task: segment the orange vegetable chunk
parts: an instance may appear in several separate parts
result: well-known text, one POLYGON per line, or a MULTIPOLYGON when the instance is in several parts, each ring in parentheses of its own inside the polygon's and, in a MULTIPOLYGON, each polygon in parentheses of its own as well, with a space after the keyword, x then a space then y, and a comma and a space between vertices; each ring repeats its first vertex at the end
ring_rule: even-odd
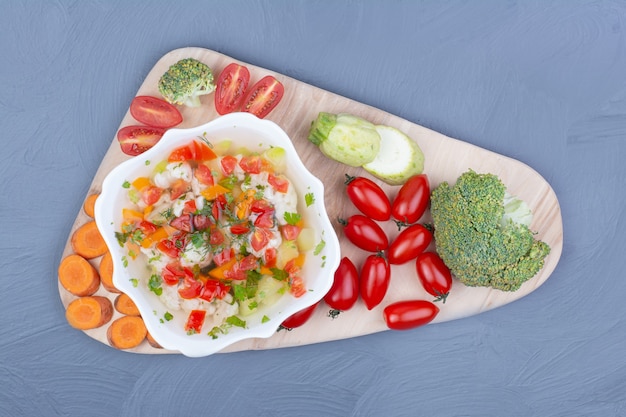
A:
POLYGON ((125 293, 120 293, 116 298, 114 302, 114 306, 116 310, 122 314, 132 316, 140 316, 140 312, 133 300, 125 293))
POLYGON ((58 268, 58 277, 61 284, 66 290, 75 295, 80 297, 94 294, 98 289, 100 285, 100 278, 97 270, 86 259, 79 255, 74 254, 70 254, 62 260, 58 268))
POLYGON ((83 207, 84 212, 90 217, 93 218, 95 214, 95 209, 94 211, 96 199, 99 195, 98 193, 94 193, 87 196, 84 202, 83 207))
POLYGON ((111 253, 108 250, 103 256, 100 261, 99 265, 99 269, 100 281, 102 285, 108 292, 115 293, 120 293, 120 291, 114 286, 113 281, 113 262, 111 253))
POLYGON ((122 316, 111 323, 107 331, 107 340, 112 347, 123 350, 133 348, 139 345, 146 338, 147 330, 141 317, 133 316, 122 316))
POLYGON ((95 221, 92 220, 84 224, 77 229, 76 229, 71 238, 71 245, 75 253, 82 256, 87 259, 90 259, 98 257, 104 254, 108 249, 105 242, 100 233, 96 225, 95 221))
POLYGON ((100 296, 88 296, 75 299, 69 304, 66 310, 66 319, 71 326, 80 330, 86 330, 100 327, 107 323, 111 320, 113 313, 113 308, 112 304, 108 298, 100 296))

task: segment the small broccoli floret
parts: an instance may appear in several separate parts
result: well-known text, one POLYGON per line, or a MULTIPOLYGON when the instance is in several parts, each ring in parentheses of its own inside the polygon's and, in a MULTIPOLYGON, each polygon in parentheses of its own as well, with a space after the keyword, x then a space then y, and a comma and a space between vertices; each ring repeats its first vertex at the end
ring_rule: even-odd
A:
POLYGON ((536 240, 529 226, 533 216, 528 207, 523 201, 508 194, 505 186, 497 176, 492 174, 479 174, 470 170, 459 177, 455 185, 451 186, 446 182, 442 183, 431 192, 431 209, 437 251, 456 278, 466 285, 491 287, 504 291, 515 291, 526 281, 536 275, 543 266, 545 258, 550 251, 550 247, 544 242, 536 240))
POLYGON ((160 92, 166 101, 175 104, 196 107, 200 106, 200 96, 212 93, 215 89, 214 77, 212 71, 209 66, 193 58, 187 58, 179 61, 172 65, 162 76, 159 81, 158 86, 160 92))

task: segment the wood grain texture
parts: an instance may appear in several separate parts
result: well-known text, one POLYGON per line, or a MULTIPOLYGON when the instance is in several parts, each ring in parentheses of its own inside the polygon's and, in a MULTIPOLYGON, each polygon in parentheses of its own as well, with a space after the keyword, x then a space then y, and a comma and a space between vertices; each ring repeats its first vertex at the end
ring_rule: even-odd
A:
MULTIPOLYGON (((310 123, 320 111, 356 114, 375 123, 393 126, 406 133, 418 143, 425 155, 425 171, 433 188, 444 180, 453 183, 459 175, 469 169, 496 174, 503 180, 511 193, 525 200, 535 214, 531 229, 537 232, 536 238, 544 241, 552 247, 543 269, 516 292, 506 292, 485 288, 469 288, 455 281, 451 293, 433 324, 470 316, 499 307, 519 299, 535 290, 545 282, 557 265, 563 247, 563 227, 558 199, 548 182, 530 167, 518 161, 446 136, 383 111, 268 70, 243 63, 250 69, 253 82, 270 73, 285 85, 285 95, 282 102, 267 118, 274 121, 289 134, 299 155, 310 171, 324 182, 327 211, 332 221, 356 213, 343 191, 344 174, 369 175, 359 168, 351 168, 330 160, 306 140, 310 123)), ((253 339, 240 342, 224 350, 226 352, 280 348, 348 338, 386 330, 381 311, 389 303, 403 299, 430 299, 416 279, 413 262, 392 267, 392 282, 383 303, 369 312, 361 301, 352 309, 333 319, 327 316, 328 309, 323 304, 316 312, 314 317, 303 328, 278 332, 269 339, 253 339)), ((157 81, 170 65, 183 58, 192 57, 208 64, 216 75, 229 63, 237 60, 208 49, 189 47, 172 51, 161 58, 146 77, 136 95, 158 95, 157 81)), ((129 157, 121 152, 117 140, 114 138, 93 180, 88 194, 100 192, 101 183, 111 169, 129 157)), ((187 128, 203 124, 217 117, 213 104, 213 94, 202 98, 203 106, 199 109, 181 108, 184 120, 178 127, 187 128)), ((367 254, 354 247, 343 238, 340 225, 335 221, 335 228, 340 238, 342 256, 349 256, 359 268, 367 254)), ((175 353, 161 349, 155 349, 145 342, 131 351, 139 353, 175 353)), ((106 327, 85 331, 89 336, 106 344, 106 327)), ((82 210, 77 216, 70 234, 89 219, 82 210)), ((65 307, 75 298, 59 285, 60 297, 65 307)), ((391 238, 397 234, 396 225, 390 222, 381 224, 391 238)), ((387 185, 375 179, 393 197, 399 188, 387 185)), ((101 287, 96 294, 109 297, 113 301, 116 295, 101 287)), ((127 111, 119 127, 135 123, 127 111)), ((72 253, 68 238, 63 256, 72 253)), ((98 258, 90 261, 97 267, 98 258)), ((427 212, 422 220, 429 221, 427 212)))

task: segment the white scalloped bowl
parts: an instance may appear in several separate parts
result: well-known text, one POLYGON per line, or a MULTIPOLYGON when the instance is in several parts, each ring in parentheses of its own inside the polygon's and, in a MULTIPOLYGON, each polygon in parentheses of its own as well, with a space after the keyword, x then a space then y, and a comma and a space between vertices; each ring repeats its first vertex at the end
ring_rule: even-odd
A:
POLYGON ((112 170, 105 179, 95 209, 96 223, 111 252, 114 264, 113 284, 120 290, 129 295, 139 309, 149 332, 162 347, 192 357, 207 356, 243 339, 256 338, 267 338, 273 335, 284 320, 293 314, 320 301, 332 285, 333 275, 339 263, 340 253, 338 238, 327 215, 324 203, 324 187, 321 181, 310 173, 303 164, 287 134, 275 123, 244 113, 232 113, 218 118, 206 124, 191 129, 170 129, 154 147, 144 153, 124 162, 112 170), (287 167, 285 174, 292 182, 298 194, 298 210, 307 226, 314 229, 318 240, 326 242, 320 253, 307 253, 302 272, 308 291, 298 299, 287 293, 275 304, 245 317, 246 328, 231 327, 227 334, 223 334, 214 339, 204 330, 200 334, 188 335, 184 329, 187 314, 174 314, 172 321, 162 320, 168 310, 156 294, 149 291, 145 283, 151 274, 143 255, 133 260, 119 244, 114 233, 121 231, 122 208, 131 206, 124 183, 141 176, 148 176, 157 162, 165 159, 172 150, 193 139, 203 135, 211 141, 218 142, 223 139, 232 140, 233 144, 260 151, 269 147, 283 147, 287 156, 287 167), (308 193, 314 194, 314 203, 307 207, 303 196, 308 193), (133 280, 139 280, 139 285, 133 285, 133 280))

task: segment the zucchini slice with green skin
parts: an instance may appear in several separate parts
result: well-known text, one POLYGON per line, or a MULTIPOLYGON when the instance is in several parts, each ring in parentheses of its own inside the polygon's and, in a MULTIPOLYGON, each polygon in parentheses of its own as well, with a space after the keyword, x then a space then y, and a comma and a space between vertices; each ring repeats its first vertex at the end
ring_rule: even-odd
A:
POLYGON ((376 177, 391 185, 398 185, 402 184, 412 176, 422 173, 424 165, 424 155, 418 144, 405 134, 397 129, 389 126, 381 125, 376 125, 375 128, 381 139, 380 148, 373 161, 363 165, 363 168, 376 177))

